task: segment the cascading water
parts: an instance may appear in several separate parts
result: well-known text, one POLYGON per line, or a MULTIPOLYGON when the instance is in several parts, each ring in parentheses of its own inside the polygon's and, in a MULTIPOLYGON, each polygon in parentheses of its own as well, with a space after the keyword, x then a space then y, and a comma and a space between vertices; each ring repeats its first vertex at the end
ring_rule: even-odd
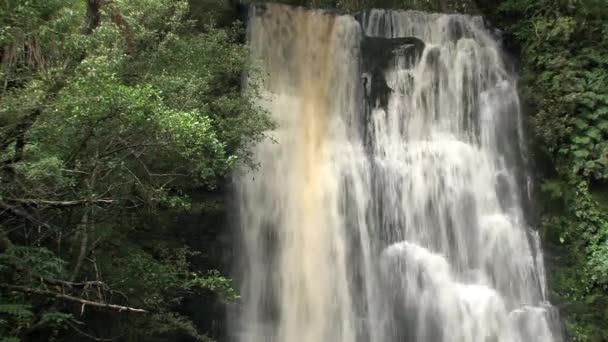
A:
POLYGON ((526 200, 521 194, 523 150, 521 118, 514 76, 507 70, 497 42, 485 28, 480 17, 374 10, 350 17, 277 5, 258 5, 250 11, 249 38, 253 56, 267 74, 263 82, 266 106, 278 124, 271 140, 254 147, 259 169, 237 176, 237 199, 242 237, 242 261, 239 266, 242 302, 233 339, 244 342, 277 342, 508 341, 562 341, 556 311, 547 303, 542 260, 537 234, 527 227, 522 208, 526 200))

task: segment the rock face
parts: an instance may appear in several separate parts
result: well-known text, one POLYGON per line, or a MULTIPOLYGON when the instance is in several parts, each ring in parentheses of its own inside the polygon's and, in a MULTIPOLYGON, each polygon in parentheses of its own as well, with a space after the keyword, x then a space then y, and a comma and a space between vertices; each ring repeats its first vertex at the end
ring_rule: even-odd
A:
POLYGON ((391 90, 386 81, 384 73, 389 69, 391 65, 401 61, 410 64, 416 63, 420 58, 425 46, 424 42, 417 38, 413 37, 394 38, 374 37, 365 36, 362 41, 362 61, 364 74, 363 79, 367 102, 372 106, 379 105, 385 108, 387 106, 388 96, 391 90))

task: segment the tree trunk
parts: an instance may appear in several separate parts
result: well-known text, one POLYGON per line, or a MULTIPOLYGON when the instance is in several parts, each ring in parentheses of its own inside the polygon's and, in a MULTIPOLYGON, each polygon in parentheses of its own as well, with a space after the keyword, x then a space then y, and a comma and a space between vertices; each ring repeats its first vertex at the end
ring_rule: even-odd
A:
POLYGON ((80 247, 73 272, 70 278, 70 282, 74 282, 79 273, 88 250, 89 231, 89 227, 92 223, 92 204, 97 173, 97 167, 95 166, 92 171, 90 180, 87 183, 88 198, 84 208, 84 212, 81 218, 78 228, 80 232, 81 240, 80 247))

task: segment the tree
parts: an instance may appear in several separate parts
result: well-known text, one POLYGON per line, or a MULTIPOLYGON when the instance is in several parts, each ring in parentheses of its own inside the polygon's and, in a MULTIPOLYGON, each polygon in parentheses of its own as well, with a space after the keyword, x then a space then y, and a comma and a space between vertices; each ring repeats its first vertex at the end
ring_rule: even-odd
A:
POLYGON ((255 86, 244 92, 240 86, 240 74, 249 69, 246 48, 238 42, 239 27, 220 29, 209 26, 201 33, 189 22, 187 1, 139 0, 126 2, 98 0, 79 1, 37 0, 28 2, 9 0, 0 5, 1 78, 3 82, 0 106, 0 285, 0 335, 29 339, 73 334, 89 338, 127 336, 131 339, 165 335, 175 330, 199 340, 207 339, 188 320, 176 311, 182 298, 191 291, 215 291, 228 300, 236 297, 227 279, 215 271, 193 269, 188 259, 194 254, 177 241, 170 239, 152 248, 131 235, 152 225, 157 232, 175 230, 161 218, 190 209, 189 192, 214 190, 237 162, 252 164, 248 147, 273 125, 263 110, 255 105, 255 86))

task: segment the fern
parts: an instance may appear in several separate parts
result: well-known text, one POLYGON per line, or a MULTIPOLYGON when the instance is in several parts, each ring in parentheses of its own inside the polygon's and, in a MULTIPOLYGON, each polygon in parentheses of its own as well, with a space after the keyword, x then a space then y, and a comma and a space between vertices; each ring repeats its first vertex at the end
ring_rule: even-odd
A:
POLYGON ((31 305, 23 304, 15 304, 9 303, 11 304, 0 304, 0 314, 4 314, 15 317, 20 318, 29 318, 33 317, 33 313, 31 310, 31 305))
POLYGON ((2 338, 2 340, 0 340, 0 342, 20 342, 20 339, 16 337, 6 337, 2 338))
POLYGON ((0 255, 0 265, 4 264, 17 265, 22 268, 30 270, 31 276, 41 277, 58 278, 63 274, 65 262, 59 258, 51 251, 45 248, 35 247, 11 246, 4 254, 0 255))
POLYGON ((72 314, 70 314, 54 311, 45 313, 42 317, 42 321, 43 321, 50 326, 54 328, 65 328, 68 322, 75 322, 82 323, 75 320, 72 314))

